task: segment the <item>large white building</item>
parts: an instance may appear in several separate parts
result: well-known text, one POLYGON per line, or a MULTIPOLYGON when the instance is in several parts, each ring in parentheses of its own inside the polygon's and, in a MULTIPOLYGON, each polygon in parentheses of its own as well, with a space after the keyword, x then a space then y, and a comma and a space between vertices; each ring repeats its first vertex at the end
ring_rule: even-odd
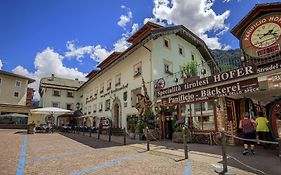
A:
MULTIPOLYGON (((138 114, 136 107, 137 99, 136 94, 143 93, 142 84, 142 78, 144 79, 147 90, 151 100, 155 103, 156 99, 154 93, 155 80, 158 80, 164 77, 166 87, 172 86, 176 83, 183 83, 179 73, 183 65, 188 62, 194 61, 202 66, 197 66, 197 76, 201 77, 209 75, 211 71, 206 63, 214 63, 213 58, 204 41, 202 40, 182 25, 169 27, 163 27, 154 23, 148 22, 138 31, 127 40, 131 43, 131 46, 123 52, 114 52, 97 66, 101 69, 92 71, 88 76, 88 80, 75 91, 75 96, 70 100, 73 105, 79 104, 84 115, 93 116, 97 125, 99 120, 104 117, 112 120, 112 124, 114 128, 127 127, 127 118, 138 114), (177 82, 174 81, 175 78, 180 80, 177 82)), ((55 97, 53 97, 54 90, 51 90, 48 95, 47 92, 41 89, 40 91, 41 97, 41 104, 43 107, 50 106, 56 102, 55 97)), ((56 101, 60 104, 59 107, 65 108, 70 99, 64 98, 56 101)))

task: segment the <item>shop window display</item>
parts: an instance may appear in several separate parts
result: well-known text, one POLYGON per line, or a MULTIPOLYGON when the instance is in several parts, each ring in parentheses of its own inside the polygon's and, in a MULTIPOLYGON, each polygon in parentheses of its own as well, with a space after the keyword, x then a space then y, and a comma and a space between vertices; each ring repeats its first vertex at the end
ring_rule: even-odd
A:
POLYGON ((187 124, 191 130, 215 130, 215 124, 214 109, 214 105, 212 101, 206 101, 208 102, 204 102, 192 104, 188 104, 184 105, 182 112, 182 115, 185 119, 186 126, 187 124))

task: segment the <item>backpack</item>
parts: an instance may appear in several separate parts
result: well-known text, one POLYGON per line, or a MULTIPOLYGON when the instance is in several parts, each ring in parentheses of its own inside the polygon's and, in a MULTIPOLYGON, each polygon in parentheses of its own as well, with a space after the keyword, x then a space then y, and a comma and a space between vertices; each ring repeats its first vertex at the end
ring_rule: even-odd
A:
POLYGON ((244 133, 251 133, 255 131, 255 127, 253 123, 250 119, 242 119, 242 128, 244 133))

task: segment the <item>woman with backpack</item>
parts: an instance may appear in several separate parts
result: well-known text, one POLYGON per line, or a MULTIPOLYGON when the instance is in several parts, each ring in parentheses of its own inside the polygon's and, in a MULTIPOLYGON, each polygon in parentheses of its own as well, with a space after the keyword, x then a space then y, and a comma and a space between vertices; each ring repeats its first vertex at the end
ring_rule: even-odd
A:
MULTIPOLYGON (((256 139, 256 122, 253 120, 249 118, 249 113, 247 112, 245 112, 243 118, 244 119, 241 119, 239 124, 239 128, 243 130, 243 135, 244 139, 256 139)), ((244 140, 244 148, 243 155, 245 155, 249 153, 248 149, 248 145, 250 145, 251 152, 252 154, 256 153, 254 151, 255 142, 253 141, 244 140)))

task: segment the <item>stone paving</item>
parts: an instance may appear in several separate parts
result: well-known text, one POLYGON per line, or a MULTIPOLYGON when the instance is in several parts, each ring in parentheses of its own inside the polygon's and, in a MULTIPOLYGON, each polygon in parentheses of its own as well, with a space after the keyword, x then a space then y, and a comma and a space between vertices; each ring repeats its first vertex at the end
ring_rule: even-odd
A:
MULTIPOLYGON (((0 145, 0 174, 5 175, 16 174, 20 170, 19 166, 22 162, 24 166, 23 173, 18 174, 39 175, 45 175, 52 174, 56 175, 65 174, 73 175, 84 174, 113 175, 184 175, 192 174, 197 175, 209 175, 216 174, 213 170, 212 163, 221 160, 211 156, 190 154, 189 160, 183 160, 182 153, 175 150, 167 150, 159 146, 151 145, 151 151, 147 152, 145 143, 141 142, 135 143, 131 143, 125 146, 119 143, 106 141, 106 136, 101 136, 101 140, 97 140, 96 135, 92 135, 92 137, 79 135, 70 133, 62 134, 56 133, 52 134, 40 133, 33 135, 26 135, 26 132, 19 132, 16 130, 0 130, 0 136, 1 140, 0 145), (26 150, 22 149, 23 145, 26 145, 26 150), (26 144, 23 143, 26 138, 27 140, 26 144)), ((252 174, 235 168, 229 167, 230 171, 241 175, 252 174)))

